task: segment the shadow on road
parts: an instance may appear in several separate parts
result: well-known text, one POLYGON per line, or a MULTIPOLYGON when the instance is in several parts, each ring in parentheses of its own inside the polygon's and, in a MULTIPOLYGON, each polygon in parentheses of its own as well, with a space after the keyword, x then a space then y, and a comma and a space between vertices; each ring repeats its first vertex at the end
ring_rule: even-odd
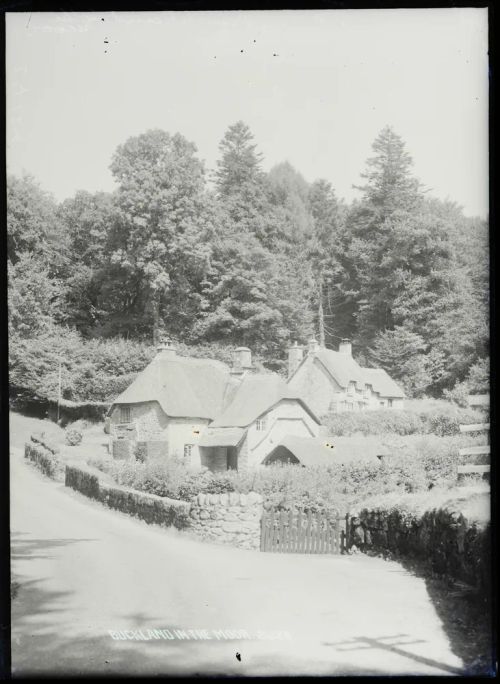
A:
POLYGON ((13 533, 11 539, 11 557, 12 561, 24 559, 41 560, 50 559, 55 557, 50 552, 60 547, 81 542, 98 541, 95 539, 73 538, 43 539, 20 539, 22 533, 13 533))
POLYGON ((425 562, 408 558, 397 558, 401 568, 400 572, 408 572, 424 580, 427 592, 450 643, 451 651, 464 662, 463 676, 494 675, 494 662, 491 608, 491 597, 472 590, 461 589, 451 582, 434 575, 425 562))
POLYGON ((415 639, 406 634, 397 634, 395 635, 373 638, 365 636, 361 636, 345 641, 330 643, 325 643, 325 645, 334 647, 341 652, 375 649, 390 652, 404 657, 417 663, 426 665, 453 674, 462 675, 466 673, 461 669, 425 656, 413 653, 401 646, 410 646, 415 644, 426 643, 426 640, 419 639, 415 639))
POLYGON ((383 675, 385 671, 372 668, 366 671, 349 663, 335 662, 327 658, 322 660, 301 650, 302 643, 256 642, 252 640, 240 639, 203 640, 156 638, 150 634, 160 630, 174 635, 176 631, 187 630, 186 626, 162 622, 146 614, 136 613, 123 617, 112 636, 103 626, 88 625, 88 630, 92 636, 86 636, 78 623, 78 614, 73 617, 78 630, 58 628, 54 624, 67 624, 58 620, 57 613, 64 614, 69 592, 48 591, 40 581, 20 582, 20 591, 13 603, 12 669, 15 677, 50 675, 60 676, 111 675, 176 675, 235 676, 239 674, 264 675, 326 674, 339 675, 383 675), (132 634, 140 631, 148 640, 116 638, 125 634, 125 630, 132 634))

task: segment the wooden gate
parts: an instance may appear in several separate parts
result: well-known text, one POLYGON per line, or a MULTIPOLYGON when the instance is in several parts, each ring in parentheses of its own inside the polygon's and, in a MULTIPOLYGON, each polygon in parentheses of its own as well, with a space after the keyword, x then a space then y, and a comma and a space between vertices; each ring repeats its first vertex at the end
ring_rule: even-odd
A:
POLYGON ((340 522, 338 517, 320 512, 314 513, 310 511, 306 513, 290 511, 264 511, 261 521, 261 551, 288 553, 333 554, 341 554, 342 548, 340 522))

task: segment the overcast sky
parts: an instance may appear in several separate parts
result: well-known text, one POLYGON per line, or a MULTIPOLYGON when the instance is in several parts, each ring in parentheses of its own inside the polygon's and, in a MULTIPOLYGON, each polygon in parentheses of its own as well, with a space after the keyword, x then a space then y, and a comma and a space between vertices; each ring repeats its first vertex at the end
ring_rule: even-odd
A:
POLYGON ((213 168, 218 155, 218 144, 228 126, 241 118, 250 126, 267 169, 286 159, 309 181, 323 176, 332 183, 339 197, 351 200, 359 194, 351 186, 358 183, 375 136, 388 123, 404 139, 413 158, 415 173, 435 197, 457 201, 468 215, 486 216, 488 209, 488 100, 487 9, 467 9, 118 13, 20 13, 7 15, 7 151, 9 172, 29 172, 60 200, 79 190, 110 190, 115 187, 108 167, 114 150, 129 137, 157 127, 172 133, 179 132, 195 143, 208 168, 213 168))

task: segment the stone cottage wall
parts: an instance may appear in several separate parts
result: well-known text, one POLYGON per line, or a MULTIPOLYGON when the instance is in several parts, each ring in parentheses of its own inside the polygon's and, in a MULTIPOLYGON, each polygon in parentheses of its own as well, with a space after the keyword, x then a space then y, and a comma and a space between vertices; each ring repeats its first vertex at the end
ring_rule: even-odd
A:
MULTIPOLYGON (((130 421, 135 425, 136 433, 135 438, 140 441, 165 439, 168 420, 157 401, 154 401, 130 405, 130 421)), ((110 417, 110 433, 114 438, 116 435, 116 426, 120 424, 120 406, 118 405, 113 410, 110 417)))
POLYGON ((190 526, 192 531, 208 541, 230 544, 241 548, 260 549, 260 523, 263 508, 261 495, 254 492, 243 494, 231 492, 222 494, 198 494, 192 505, 190 513, 190 526))

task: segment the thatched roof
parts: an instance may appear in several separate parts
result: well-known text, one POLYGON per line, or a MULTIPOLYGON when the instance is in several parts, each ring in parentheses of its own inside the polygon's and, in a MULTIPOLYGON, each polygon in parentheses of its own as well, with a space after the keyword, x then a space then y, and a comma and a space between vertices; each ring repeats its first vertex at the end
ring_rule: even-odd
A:
POLYGON ((363 389, 365 385, 365 379, 360 367, 350 354, 343 353, 327 349, 322 349, 315 355, 318 360, 333 377, 342 388, 347 388, 350 382, 356 382, 359 389, 363 389))
POLYGON ((384 369, 378 368, 362 368, 366 383, 372 385, 374 391, 379 393, 382 397, 399 398, 404 398, 405 396, 403 391, 391 378, 384 369))
POLYGON ((282 400, 287 399, 297 400, 308 411, 319 425, 320 421, 306 404, 284 381, 281 377, 273 373, 252 375, 245 376, 236 392, 233 399, 221 415, 217 417, 210 427, 247 427, 263 414, 282 400))
POLYGON ((350 354, 324 348, 320 348, 313 356, 307 354, 288 381, 293 383, 293 379, 299 368, 308 363, 319 362, 327 372, 337 383, 341 388, 346 389, 350 382, 355 382, 358 389, 363 390, 366 384, 371 384, 374 390, 384 397, 399 398, 404 398, 405 394, 402 390, 390 377, 384 369, 362 368, 350 354))
POLYGON ((228 365, 215 360, 190 358, 169 354, 159 353, 147 367, 137 377, 127 389, 114 400, 113 404, 132 404, 153 401, 158 401, 166 415, 172 417, 186 417, 212 419, 221 412, 228 398, 227 394, 232 391, 228 365))

